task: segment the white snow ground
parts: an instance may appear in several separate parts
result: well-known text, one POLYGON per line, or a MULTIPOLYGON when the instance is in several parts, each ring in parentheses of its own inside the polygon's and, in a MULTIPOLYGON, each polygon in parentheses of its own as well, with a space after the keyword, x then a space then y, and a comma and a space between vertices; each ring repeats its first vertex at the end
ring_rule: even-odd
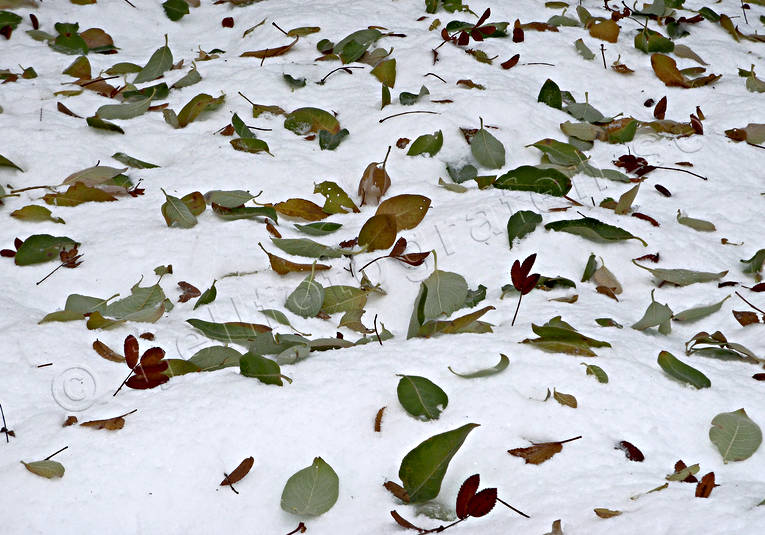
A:
MULTIPOLYGON (((461 481, 475 472, 504 499, 533 517, 526 520, 503 507, 453 528, 454 534, 545 534, 560 517, 565 535, 628 534, 757 534, 765 525, 765 449, 745 461, 725 464, 707 435, 713 416, 743 407, 755 422, 765 425, 764 384, 751 379, 755 365, 685 356, 683 345, 695 332, 719 330, 763 357, 763 326, 739 327, 730 309, 748 309, 735 295, 715 314, 693 324, 675 324, 669 337, 628 328, 643 315, 655 283, 629 259, 660 250, 662 267, 731 272, 726 279, 751 284, 738 262, 765 246, 763 152, 726 139, 723 130, 764 121, 761 94, 748 92, 736 71, 755 63, 764 74, 763 43, 735 42, 722 29, 705 20, 682 40, 724 76, 715 85, 694 89, 666 88, 652 72, 649 57, 631 46, 636 23, 624 19, 619 44, 605 44, 609 64, 618 57, 637 72, 626 77, 578 56, 572 42, 581 37, 595 51, 600 44, 581 28, 561 28, 559 33, 527 31, 525 43, 493 38, 477 46, 498 60, 487 66, 447 43, 433 66, 431 50, 441 39, 427 28, 434 18, 471 20, 470 15, 440 13, 426 17, 423 0, 266 1, 237 9, 207 1, 177 23, 167 19, 156 1, 110 1, 82 7, 60 0, 43 2, 35 12, 46 32, 58 21, 80 22, 80 29, 99 26, 113 36, 119 55, 88 55, 95 73, 121 60, 144 64, 167 36, 176 61, 186 59, 185 70, 167 73, 169 82, 181 77, 200 48, 226 50, 220 59, 197 63, 203 82, 169 94, 168 103, 177 110, 197 93, 226 94, 225 105, 178 131, 171 128, 158 112, 121 122, 127 135, 108 134, 55 111, 58 100, 85 117, 108 100, 88 91, 72 99, 52 95, 72 79, 60 73, 73 59, 27 37, 29 8, 15 10, 26 18, 9 41, 0 40, 0 68, 34 67, 40 77, 0 86, 0 152, 27 171, 0 170, 1 183, 17 188, 59 183, 70 173, 96 164, 117 165, 109 156, 119 150, 162 167, 128 172, 133 179, 144 178, 145 196, 51 210, 67 224, 22 222, 6 214, 40 199, 44 190, 30 190, 3 206, 2 247, 34 233, 66 235, 80 241, 85 263, 35 285, 55 264, 20 267, 2 258, 0 333, 0 401, 16 437, 0 445, 4 533, 286 533, 305 519, 309 533, 404 533, 388 514, 392 508, 424 527, 439 524, 395 500, 381 485, 396 478, 402 457, 425 438, 470 422, 480 423, 451 462, 438 499, 452 508, 461 481), (418 228, 402 233, 416 248, 437 250, 439 268, 463 274, 472 288, 484 283, 495 333, 406 340, 406 331, 418 285, 433 269, 433 262, 411 270, 386 259, 368 271, 389 293, 370 300, 365 322, 377 314, 396 337, 384 343, 321 353, 281 370, 295 381, 279 389, 239 375, 237 368, 178 377, 158 389, 113 391, 125 377, 125 366, 101 359, 90 347, 96 337, 120 351, 125 335, 151 331, 170 357, 187 357, 211 342, 189 326, 185 319, 266 322, 258 308, 283 308, 285 297, 303 277, 273 274, 257 242, 269 242, 264 226, 253 221, 222 222, 207 210, 193 230, 168 228, 159 212, 164 196, 216 189, 264 190, 261 199, 277 202, 292 197, 313 198, 313 182, 332 179, 353 195, 365 165, 382 158, 388 145, 442 129, 444 148, 433 158, 408 156, 394 147, 387 167, 393 183, 388 195, 417 192, 433 199, 433 207, 418 228), (466 161, 470 151, 457 127, 477 127, 481 116, 508 150, 506 169, 539 162, 539 152, 526 145, 547 137, 565 140, 557 125, 570 117, 535 100, 547 77, 609 115, 621 113, 650 120, 644 100, 668 95, 668 118, 683 120, 701 105, 706 135, 675 141, 642 135, 627 147, 659 166, 688 159, 709 181, 660 169, 649 175, 636 200, 637 209, 656 217, 661 228, 590 205, 608 196, 617 198, 631 186, 577 175, 572 195, 584 202, 582 213, 623 227, 646 240, 602 245, 540 228, 509 250, 504 226, 513 210, 535 210, 548 222, 577 216, 546 210, 569 204, 562 199, 493 189, 456 194, 436 186, 447 162, 466 161), (186 280, 204 289, 217 277, 218 300, 192 312, 193 302, 178 305, 155 324, 130 323, 107 331, 88 331, 82 322, 36 324, 47 313, 61 309, 68 294, 125 295, 139 278, 154 283, 153 267, 172 263, 175 273, 161 281, 167 295, 176 300, 176 281, 186 280), (408 35, 382 39, 377 45, 394 50, 398 71, 393 104, 380 112, 380 84, 367 70, 333 74, 324 86, 313 83, 339 64, 314 61, 318 39, 337 40, 371 24, 408 35), (278 503, 286 479, 321 455, 340 476, 338 504, 319 518, 299 518, 282 511, 278 503), (283 128, 281 117, 252 118, 239 90, 257 103, 332 109, 351 134, 335 151, 322 151, 283 128), (602 385, 584 373, 583 358, 543 352, 517 342, 532 335, 530 326, 560 314, 582 332, 613 344, 592 361, 607 371, 611 382, 602 385), (538 252, 536 271, 577 280, 576 304, 548 301, 573 291, 533 292, 525 297, 517 324, 510 327, 516 299, 498 300, 513 260, 538 252), (426 376, 447 391, 450 403, 439 420, 423 423, 409 416, 396 400, 397 373, 426 376), (226 137, 213 135, 235 113, 260 128, 275 157, 233 151, 226 137), (664 491, 629 499, 662 484, 678 458, 715 473, 718 485, 707 500, 694 497, 694 485, 673 483, 664 491), (618 304, 579 280, 590 251, 603 258, 625 287, 618 304), (61 408, 53 394, 78 366, 93 380, 92 405, 80 413, 61 408), (655 363, 660 350, 667 350, 707 374, 713 387, 698 391, 669 379, 655 363), (316 24, 322 31, 302 39, 286 56, 259 61, 238 54, 287 42, 270 23, 286 28, 316 24), (527 465, 507 449, 583 435, 541 466, 527 465), (32 475, 18 462, 41 459, 65 445, 69 448, 54 458, 67 467, 63 479, 49 480, 32 475), (109 432, 60 425, 70 413, 82 421, 115 416, 137 408, 121 431, 109 432), (217 485, 223 474, 251 454, 256 460, 251 473, 236 485, 239 495, 217 485), (454 99, 454 104, 398 105, 397 94, 426 84, 433 99, 454 99), (508 370, 490 378, 465 380, 449 373, 493 366, 502 352, 511 358, 508 370), (678 208, 717 224, 717 233, 699 233, 674 221, 678 208), (578 397, 578 409, 540 401, 551 387, 578 397), (622 439, 637 445, 647 458, 633 463, 612 446, 622 439), (409 115, 378 124, 379 118, 410 109, 438 111, 440 115, 409 115), (307 87, 290 92, 281 73, 308 77, 307 87), (461 89, 454 82, 465 77, 486 86, 486 91, 461 89), (595 317, 612 317, 626 328, 598 328, 595 317), (375 411, 386 405, 381 434, 372 432, 375 411), (521 64, 506 72, 497 64, 520 52, 521 64), (622 510, 619 518, 599 519, 594 507, 622 510), (665 199, 652 188, 660 182, 674 194, 665 199), (257 274, 223 279, 226 272, 255 270, 257 274), (242 40, 242 32, 265 18, 267 22, 242 40), (225 16, 235 17, 234 29, 220 27, 225 16), (722 236, 743 246, 720 245, 722 236)), ((661 287, 655 297, 677 311, 721 300, 735 289, 704 283, 683 288, 661 287)), ((476 13, 491 6, 493 20, 545 20, 558 11, 527 1, 470 2, 476 13)), ((330 218, 345 225, 323 243, 352 238, 375 208, 363 207, 362 213, 330 218)), ((315 335, 333 336, 338 322, 288 316, 294 325, 315 335)), ((626 146, 597 143, 589 154, 600 168, 628 150, 626 146)), ((342 259, 319 278, 324 284, 354 284, 342 259)), ((754 33, 765 8, 753 5, 743 32, 754 33)), ((286 217, 279 227, 285 237, 300 237, 286 217)), ((709 6, 737 16, 737 1, 709 6)), ((582 2, 594 14, 603 14, 599 0, 582 2)), ((762 307, 761 295, 739 290, 762 307)))

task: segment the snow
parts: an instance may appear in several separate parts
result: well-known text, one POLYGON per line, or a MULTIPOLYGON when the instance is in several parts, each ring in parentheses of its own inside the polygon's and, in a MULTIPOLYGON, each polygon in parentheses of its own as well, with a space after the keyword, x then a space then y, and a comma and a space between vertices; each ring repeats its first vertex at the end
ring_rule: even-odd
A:
MULTIPOLYGON (((35 285, 55 264, 20 267, 1 259, 0 400, 15 438, 0 447, 0 480, 5 482, 3 526, 7 533, 88 533, 106 529, 118 533, 287 533, 304 519, 310 533, 402 533, 388 513, 393 508, 420 526, 439 525, 395 500, 381 485, 396 478, 403 455, 426 438, 471 422, 479 423, 449 466, 438 500, 452 508, 460 483, 472 473, 532 518, 527 520, 502 507, 453 528, 463 534, 546 533, 559 517, 566 535, 626 534, 748 533, 765 524, 765 449, 745 461, 725 464, 707 436, 713 416, 743 407, 755 422, 765 425, 765 403, 754 365, 685 356, 683 344, 696 332, 719 330, 763 357, 763 326, 740 327, 729 311, 747 308, 735 295, 715 314, 690 325, 675 323, 669 336, 629 329, 650 303, 651 275, 629 263, 632 258, 660 250, 662 267, 730 271, 726 279, 751 284, 738 262, 764 246, 762 155, 758 149, 729 141, 722 131, 762 120, 759 94, 747 92, 736 71, 755 63, 765 73, 761 43, 738 42, 706 20, 682 40, 724 76, 714 86, 694 89, 666 88, 652 73, 649 57, 631 46, 636 22, 623 20, 619 44, 605 44, 608 64, 617 58, 637 71, 628 78, 578 56, 572 44, 580 36, 596 53, 600 44, 580 28, 561 28, 559 33, 527 31, 525 43, 496 38, 476 46, 498 59, 487 66, 447 43, 433 66, 431 50, 441 39, 427 29, 433 18, 472 20, 468 14, 425 15, 423 1, 266 1, 239 9, 207 2, 176 23, 167 19, 156 2, 104 2, 82 7, 60 0, 35 9, 44 31, 59 21, 78 21, 81 29, 100 27, 113 36, 119 55, 88 55, 95 74, 121 60, 144 64, 167 36, 176 61, 185 59, 184 69, 165 73, 169 83, 183 76, 200 48, 226 50, 220 59, 197 63, 203 82, 171 93, 166 101, 177 111, 197 93, 226 94, 225 105, 176 131, 156 112, 120 123, 127 135, 105 134, 55 110, 59 100, 84 117, 108 101, 89 91, 72 98, 54 96, 70 78, 59 73, 74 60, 26 36, 29 8, 15 10, 26 18, 9 41, 1 41, 2 67, 33 66, 40 77, 0 86, 0 151, 27 172, 0 171, 2 183, 18 188, 58 183, 71 173, 96 164, 117 165, 109 156, 119 151, 162 166, 127 173, 144 180, 145 196, 51 210, 67 225, 3 219, 2 248, 31 234, 67 235, 81 242, 84 264, 35 285), (188 318, 266 323, 258 309, 280 308, 302 276, 276 276, 257 242, 277 254, 262 224, 251 221, 224 222, 206 210, 193 230, 168 229, 160 213, 164 188, 171 196, 215 189, 247 189, 272 202, 312 196, 314 182, 333 180, 353 196, 366 164, 382 159, 389 144, 441 129, 445 145, 434 158, 408 156, 394 146, 387 166, 393 184, 387 195, 419 192, 434 202, 421 226, 403 233, 413 250, 437 250, 438 268, 463 274, 472 288, 484 283, 495 333, 406 340, 407 325, 420 281, 433 271, 433 261, 412 269, 386 259, 366 270, 389 294, 370 298, 365 323, 376 315, 396 337, 384 343, 318 353, 281 371, 295 381, 279 389, 239 375, 237 368, 177 377, 156 390, 115 392, 127 368, 102 359, 90 348, 96 337, 118 351, 126 335, 151 331, 170 357, 188 358, 200 348, 215 344, 185 323, 188 318), (656 169, 639 191, 635 207, 659 220, 661 227, 591 206, 608 196, 616 198, 632 186, 576 175, 571 195, 585 205, 562 213, 547 210, 569 204, 560 198, 492 189, 456 194, 436 186, 448 163, 467 162, 470 152, 457 127, 477 127, 481 116, 508 151, 506 170, 539 161, 539 151, 525 146, 546 137, 565 140, 557 125, 570 117, 535 100, 547 77, 608 115, 624 114, 649 121, 652 110, 641 103, 668 95, 668 118, 682 121, 700 105, 706 134, 674 141, 643 134, 627 145, 632 152, 659 166, 689 159, 708 180, 656 169), (160 283, 174 301, 177 281, 186 280, 204 290, 217 278, 218 300, 192 313, 193 302, 179 304, 155 324, 128 323, 108 331, 87 331, 82 322, 36 324, 45 314, 62 308, 68 294, 127 295, 135 281, 154 284, 153 267, 172 263, 175 272, 160 283), (393 50, 398 72, 393 104, 380 112, 380 86, 368 69, 334 73, 323 86, 314 84, 339 63, 314 61, 318 39, 337 40, 371 24, 408 35, 383 38, 377 45, 393 50), (324 458, 340 476, 340 498, 332 510, 318 518, 298 518, 280 510, 279 501, 284 482, 316 456, 324 458), (600 245, 569 234, 537 230, 508 250, 505 224, 516 210, 535 210, 547 221, 575 218, 574 210, 619 226, 646 240, 600 245), (280 116, 253 118, 239 91, 255 102, 293 109, 307 105, 335 111, 350 135, 335 151, 324 151, 283 128, 280 116), (516 298, 499 299, 513 261, 537 252, 536 272, 577 280, 576 304, 548 301, 573 291, 533 292, 525 297, 515 327, 510 326, 516 298), (558 315, 585 334, 612 343, 592 359, 545 353, 517 342, 532 335, 530 326, 558 315), (397 374, 424 375, 447 391, 450 402, 439 420, 425 423, 408 416, 396 399, 397 374), (275 157, 235 152, 217 132, 234 113, 260 128, 275 157), (678 458, 715 473, 718 485, 708 499, 694 498, 694 485, 671 482, 667 490, 629 499, 664 483, 678 458), (617 303, 578 282, 590 251, 601 257, 625 288, 617 303), (698 391, 669 379, 655 363, 660 350, 667 350, 709 376, 713 387, 698 391), (286 56, 261 61, 238 54, 288 42, 270 23, 286 28, 316 24, 322 31, 302 39, 286 56), (507 449, 583 435, 541 466, 526 465, 507 449), (69 413, 82 421, 115 416, 137 408, 121 431, 111 432, 60 426, 69 413), (67 470, 60 481, 35 477, 18 462, 42 459, 63 446, 70 447, 55 457, 67 470), (55 401, 67 379, 84 377, 86 410, 70 411, 55 401), (239 495, 217 485, 223 475, 251 454, 256 460, 251 473, 236 485, 239 495), (425 83, 432 99, 454 99, 453 105, 422 102, 408 109, 396 103, 400 91, 416 92, 425 83), (508 370, 491 378, 467 380, 452 375, 495 365, 501 352, 511 357, 508 370), (717 233, 698 233, 675 222, 677 209, 717 224, 717 233), (578 409, 541 401, 551 387, 577 396, 578 409), (639 446, 647 459, 631 463, 614 445, 622 439, 639 446), (581 361, 600 365, 610 375, 608 385, 586 376, 581 361), (379 118, 410 109, 437 111, 439 115, 408 115, 378 124, 379 118), (309 79, 307 86, 290 93, 281 73, 309 79), (600 519, 591 511, 598 506, 624 511, 618 518, 600 519), (463 77, 487 86, 487 91, 465 90, 454 84, 463 77), (595 317, 612 317, 626 328, 598 328, 595 317), (386 405, 381 434, 372 431, 375 412, 386 405), (497 64, 520 52, 520 64, 507 72, 497 64), (665 199, 652 188, 658 182, 674 194, 665 199), (267 22, 242 40, 242 32, 265 18, 267 22), (235 17, 233 30, 219 25, 225 16, 235 17), (223 278, 226 273, 256 271, 253 275, 223 278), (743 246, 721 245, 722 236, 743 246)), ((707 283, 656 290, 656 299, 677 311, 718 301, 734 290, 707 283)), ((544 21, 556 12, 529 0, 470 4, 477 13, 490 6, 493 20, 544 21)), ((321 243, 353 238, 374 209, 363 206, 362 213, 331 217, 345 227, 321 243)), ((316 336, 334 336, 337 323, 288 315, 295 326, 316 336)), ((597 142, 590 155, 595 166, 606 167, 628 147, 597 142)), ((317 278, 324 284, 355 284, 341 258, 317 278)), ((41 200, 43 189, 6 199, 5 213, 41 200)), ((753 4, 748 25, 736 18, 739 29, 752 34, 763 8, 753 4)), ((301 237, 285 217, 278 227, 285 237, 301 237)), ((581 2, 594 14, 603 15, 600 1, 581 2)), ((712 6, 736 14, 737 2, 712 6)))

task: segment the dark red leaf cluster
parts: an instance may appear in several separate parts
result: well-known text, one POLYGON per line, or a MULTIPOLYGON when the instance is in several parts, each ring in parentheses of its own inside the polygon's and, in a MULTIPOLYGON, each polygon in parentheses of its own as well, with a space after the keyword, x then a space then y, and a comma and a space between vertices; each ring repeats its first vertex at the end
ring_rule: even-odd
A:
POLYGON ((464 30, 451 34, 444 28, 441 32, 441 36, 444 41, 451 42, 459 46, 465 46, 469 44, 471 38, 475 41, 483 41, 485 36, 493 34, 496 30, 495 25, 482 25, 491 14, 491 10, 487 8, 483 14, 471 29, 464 30))
POLYGON ((488 488, 477 492, 480 481, 480 477, 477 473, 466 479, 463 483, 458 493, 456 504, 456 513, 459 519, 464 519, 470 516, 475 517, 479 517, 484 516, 492 510, 497 501, 497 488, 488 488))
POLYGON ((641 157, 637 157, 630 154, 620 156, 617 160, 613 161, 614 165, 624 168, 627 172, 635 174, 637 176, 644 176, 657 168, 648 164, 647 160, 641 157))
POLYGON ((125 383, 129 387, 135 389, 150 389, 165 383, 169 380, 169 376, 164 373, 168 368, 168 362, 164 359, 165 355, 165 351, 158 347, 153 347, 145 351, 139 360, 139 346, 138 341, 132 334, 126 337, 124 344, 124 353, 127 366, 133 371, 125 383))
POLYGON ((517 260, 514 261, 511 270, 511 278, 513 285, 522 295, 526 295, 535 287, 539 280, 540 276, 538 273, 530 274, 532 268, 536 258, 536 253, 526 258, 522 264, 517 260))

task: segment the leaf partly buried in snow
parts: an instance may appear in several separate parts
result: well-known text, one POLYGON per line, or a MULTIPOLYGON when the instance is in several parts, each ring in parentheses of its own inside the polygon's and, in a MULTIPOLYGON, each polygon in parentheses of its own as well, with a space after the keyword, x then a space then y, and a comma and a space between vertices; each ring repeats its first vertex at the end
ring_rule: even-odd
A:
POLYGON ((549 230, 567 232, 573 234, 579 235, 587 239, 598 242, 604 242, 634 239, 640 241, 644 246, 648 246, 646 242, 640 238, 633 235, 621 228, 605 223, 593 218, 588 217, 584 217, 576 220, 562 220, 549 223, 545 225, 545 229, 549 230))
POLYGON ((677 321, 690 322, 698 320, 719 311, 722 305, 731 296, 729 295, 718 302, 713 304, 700 306, 685 310, 674 315, 673 319, 677 321))
POLYGON ((14 259, 15 264, 21 266, 39 263, 57 259, 62 251, 68 251, 76 247, 78 243, 67 237, 57 237, 47 234, 37 234, 29 237, 23 242, 16 252, 14 259))
POLYGON ((760 427, 750 419, 745 410, 742 408, 733 412, 721 413, 714 417, 709 433, 709 437, 722 456, 724 463, 731 461, 741 461, 750 458, 759 447, 762 441, 762 433, 760 427))
POLYGON ((717 272, 719 273, 709 272, 703 272, 684 269, 674 269, 650 268, 637 264, 633 259, 633 264, 652 273, 657 280, 674 284, 678 286, 684 286, 696 283, 710 282, 718 280, 726 275, 729 271, 717 272))
POLYGON ((186 322, 198 329, 207 337, 216 340, 228 343, 239 343, 245 345, 254 340, 259 334, 271 331, 271 328, 264 325, 258 324, 239 322, 215 323, 199 319, 190 319, 186 322))
POLYGON ((248 352, 241 356, 239 362, 240 368, 240 372, 243 376, 255 378, 265 384, 283 386, 282 378, 291 383, 291 379, 281 374, 279 365, 272 360, 252 352, 248 352))
POLYGON ((456 429, 432 436, 414 448, 403 458, 399 471, 399 476, 412 504, 428 501, 436 497, 440 490, 442 481, 451 460, 462 445, 470 432, 480 424, 470 423, 456 429))
POLYGON ((283 490, 281 498, 281 507, 284 511, 301 516, 317 516, 329 511, 337 500, 339 493, 339 479, 333 468, 320 457, 316 457, 312 465, 297 472, 288 479, 283 490))
POLYGON ((526 210, 516 211, 508 220, 507 227, 510 247, 512 250, 513 242, 516 238, 521 239, 528 234, 534 231, 538 224, 542 222, 542 216, 532 211, 526 210))
POLYGON ((420 136, 413 142, 406 155, 415 156, 425 153, 432 157, 439 152, 443 144, 443 135, 440 129, 433 134, 425 134, 420 136))
POLYGON ((317 315, 321 309, 324 300, 325 292, 323 286, 313 279, 313 274, 302 281, 292 293, 288 297, 285 304, 286 308, 292 312, 304 318, 313 317, 317 315))
POLYGON ((460 377, 468 379, 486 377, 497 374, 505 370, 509 365, 509 359, 505 354, 500 354, 500 360, 498 364, 490 368, 488 368, 469 373, 463 374, 455 372, 450 365, 448 368, 452 373, 460 377))
POLYGON ((494 181, 493 186, 499 189, 506 189, 518 191, 528 191, 555 196, 564 196, 569 192, 572 186, 571 180, 565 175, 556 169, 548 168, 542 168, 525 165, 509 171, 500 176, 494 181))
POLYGON ((503 167, 505 163, 505 149, 501 142, 492 135, 482 126, 475 134, 470 141, 471 151, 475 159, 483 166, 490 169, 499 169, 503 167))
POLYGON ((332 134, 337 134, 340 130, 340 125, 336 118, 332 114, 318 108, 304 107, 295 110, 285 116, 284 127, 298 135, 305 135, 311 132, 318 132, 324 129, 332 134))

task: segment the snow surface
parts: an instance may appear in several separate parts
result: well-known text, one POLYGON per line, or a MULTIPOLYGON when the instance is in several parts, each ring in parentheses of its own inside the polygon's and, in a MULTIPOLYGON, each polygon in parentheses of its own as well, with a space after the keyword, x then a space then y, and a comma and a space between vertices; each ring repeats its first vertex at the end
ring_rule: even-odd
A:
MULTIPOLYGON (((100 132, 56 111, 57 100, 85 117, 108 100, 90 92, 71 98, 53 96, 70 78, 60 73, 73 59, 27 37, 29 9, 16 10, 26 18, 10 40, 0 42, 1 67, 33 66, 40 77, 0 86, 0 151, 27 172, 0 171, 3 183, 17 188, 59 183, 70 173, 96 164, 117 165, 109 156, 118 150, 162 166, 128 173, 147 187, 145 196, 52 210, 66 225, 3 219, 2 246, 37 232, 69 236, 81 242, 85 263, 35 285, 55 264, 20 268, 2 258, 0 337, 0 400, 15 438, 0 447, 4 533, 286 533, 305 519, 309 533, 403 533, 388 514, 392 508, 424 527, 439 524, 395 500, 381 485, 396 478, 401 458, 424 438, 472 422, 480 423, 450 464, 438 500, 451 507, 461 481, 479 472, 483 486, 497 486, 500 497, 532 516, 526 520, 503 507, 453 528, 454 534, 546 533, 559 517, 566 535, 625 534, 756 533, 765 525, 765 449, 743 462, 725 463, 707 436, 713 416, 743 407, 754 421, 765 425, 764 385, 750 379, 757 366, 685 356, 682 344, 697 332, 719 330, 763 356, 763 326, 740 327, 729 311, 747 308, 734 295, 719 312, 694 324, 675 324, 669 336, 629 329, 650 303, 651 275, 629 263, 632 258, 660 250, 662 267, 731 272, 727 278, 751 284, 738 262, 763 247, 763 155, 758 149, 729 141, 722 131, 762 120, 762 95, 748 92, 735 70, 755 63, 764 74, 763 44, 733 41, 722 29, 704 20, 683 40, 723 78, 709 88, 666 88, 652 73, 649 57, 631 46, 636 23, 624 19, 619 44, 605 44, 609 64, 618 57, 637 72, 628 78, 578 56, 572 44, 580 36, 596 52, 600 44, 580 28, 561 28, 559 33, 527 31, 523 44, 500 38, 476 45, 498 59, 489 67, 447 43, 434 67, 431 50, 440 41, 421 0, 266 1, 239 9, 206 1, 177 23, 166 19, 157 2, 133 0, 138 10, 119 0, 81 7, 60 0, 44 2, 35 10, 46 32, 58 21, 78 21, 81 29, 99 26, 113 36, 119 55, 88 55, 95 73, 121 60, 144 64, 167 35, 176 61, 184 57, 187 66, 164 77, 171 83, 184 74, 198 50, 225 49, 220 59, 197 63, 203 82, 171 93, 167 101, 176 111, 197 93, 226 94, 225 106, 176 131, 155 112, 124 122, 125 136, 100 132), (321 353, 281 370, 295 381, 279 389, 239 375, 237 368, 175 378, 159 389, 113 393, 126 374, 125 366, 102 360, 90 347, 96 337, 119 350, 126 335, 152 331, 171 357, 188 357, 203 346, 216 345, 186 324, 185 319, 266 322, 257 309, 279 308, 302 276, 276 276, 256 243, 269 241, 263 225, 252 221, 223 222, 208 210, 193 230, 169 229, 161 217, 162 188, 172 195, 215 189, 248 189, 273 202, 312 195, 314 181, 333 180, 352 194, 367 163, 381 160, 388 145, 442 129, 444 148, 433 158, 408 156, 394 147, 387 167, 393 183, 388 195, 420 192, 434 201, 420 227, 403 233, 415 249, 438 251, 438 268, 463 274, 472 288, 484 283, 495 333, 406 340, 406 330, 418 285, 433 269, 432 259, 417 269, 382 260, 367 271, 389 294, 369 301, 365 322, 377 314, 396 337, 384 343, 321 353), (635 241, 603 245, 541 228, 508 250, 505 224, 512 211, 535 210, 549 221, 577 216, 548 210, 569 204, 560 198, 490 189, 457 194, 436 186, 447 162, 468 161, 469 149, 457 127, 477 127, 481 116, 508 150, 506 169, 539 162, 539 152, 527 145, 545 137, 565 139, 557 126, 569 116, 535 101, 540 87, 548 77, 608 115, 622 113, 649 121, 652 112, 642 101, 669 96, 668 118, 683 120, 700 104, 706 116, 705 135, 675 141, 645 135, 628 144, 631 151, 661 166, 688 159, 708 180, 656 169, 639 192, 635 206, 659 220, 661 227, 591 206, 608 196, 616 198, 631 186, 578 175, 572 195, 583 201, 582 213, 623 227, 649 242, 647 249, 635 241), (82 322, 36 324, 47 313, 61 309, 68 294, 125 295, 139 278, 154 283, 153 267, 172 263, 175 273, 161 280, 167 295, 175 300, 177 280, 187 280, 204 290, 217 277, 218 300, 192 312, 193 301, 179 305, 155 324, 127 324, 108 331, 87 331, 82 322), (380 112, 380 84, 367 70, 333 74, 325 85, 313 84, 338 64, 314 61, 318 39, 337 40, 371 24, 408 35, 384 38, 377 45, 394 50, 398 71, 393 104, 380 112), (577 282, 577 303, 548 301, 573 291, 533 292, 524 299, 517 325, 510 327, 516 299, 498 299, 513 260, 537 252, 536 272, 579 280, 590 251, 603 258, 625 287, 618 303, 577 282), (300 519, 282 511, 278 503, 286 479, 321 455, 340 476, 340 498, 332 510, 318 518, 300 519), (280 117, 252 118, 239 90, 257 103, 334 110, 351 135, 334 151, 324 151, 284 129, 280 117), (517 342, 532 335, 530 326, 560 314, 582 332, 613 344, 590 361, 608 371, 608 385, 585 375, 582 358, 543 352, 517 342), (396 400, 397 373, 426 376, 447 391, 450 403, 439 420, 423 423, 409 416, 396 400), (260 128, 275 157, 233 151, 226 137, 213 135, 235 113, 260 128), (630 499, 663 483, 678 458, 715 473, 718 486, 707 500, 694 497, 694 485, 671 483, 668 490, 630 499), (73 412, 59 406, 52 393, 77 366, 87 370, 96 390, 86 411, 73 412), (655 364, 660 350, 667 350, 709 375, 714 386, 698 391, 669 379, 655 364), (270 22, 285 28, 316 24, 322 31, 304 38, 286 55, 261 62, 238 54, 287 42, 270 22), (583 435, 541 466, 527 465, 507 449, 583 435), (60 481, 35 477, 18 462, 41 459, 66 444, 69 448, 54 458, 67 467, 60 481), (60 426, 68 414, 82 421, 115 416, 137 408, 120 432, 60 426), (223 475, 250 454, 256 459, 252 472, 236 485, 239 495, 217 485, 223 475), (433 99, 454 99, 454 104, 398 105, 397 94, 426 84, 433 99), (463 380, 446 368, 464 372, 495 365, 500 352, 511 357, 507 371, 487 379, 463 380), (717 224, 717 233, 698 233, 674 221, 678 208, 717 224), (551 387, 578 397, 578 409, 540 401, 551 387), (613 445, 622 439, 636 444, 647 459, 632 463, 613 445), (281 73, 308 78, 308 86, 291 93, 281 73), (439 115, 410 115, 378 123, 381 117, 413 109, 438 111, 439 115), (621 510, 622 516, 603 520, 594 515, 595 506, 621 510), (461 89, 454 82, 465 77, 488 87, 486 91, 461 89), (626 328, 598 328, 595 317, 612 317, 626 328), (506 72, 497 64, 520 52, 521 64, 506 72), (371 429, 376 410, 387 405, 380 434, 371 429), (652 188, 657 182, 674 192, 666 199, 652 188), (242 32, 265 18, 267 22, 242 40, 242 32), (235 17, 234 29, 220 27, 224 16, 235 17), (256 275, 222 278, 225 273, 256 271, 256 275), (744 246, 720 245, 723 236, 744 246)), ((708 283, 656 289, 656 298, 677 310, 721 300, 733 290, 708 283)), ((545 20, 557 12, 536 1, 471 2, 476 13, 492 7, 492 20, 545 20)), ((330 218, 345 227, 323 243, 352 238, 374 209, 364 206, 362 213, 330 218)), ((288 316, 295 326, 314 335, 334 336, 337 322, 288 316)), ((598 143, 590 153, 596 166, 606 167, 628 147, 598 143)), ((318 278, 324 284, 354 284, 342 258, 318 278)), ((6 200, 5 213, 40 199, 43 191, 33 190, 6 200)), ((764 8, 752 5, 750 26, 734 21, 749 34, 764 8)), ((285 217, 279 227, 285 237, 300 237, 285 217)), ((737 15, 737 1, 711 6, 737 15)), ((594 14, 603 14, 599 0, 582 2, 594 14)), ((438 11, 441 21, 472 18, 438 11)))

